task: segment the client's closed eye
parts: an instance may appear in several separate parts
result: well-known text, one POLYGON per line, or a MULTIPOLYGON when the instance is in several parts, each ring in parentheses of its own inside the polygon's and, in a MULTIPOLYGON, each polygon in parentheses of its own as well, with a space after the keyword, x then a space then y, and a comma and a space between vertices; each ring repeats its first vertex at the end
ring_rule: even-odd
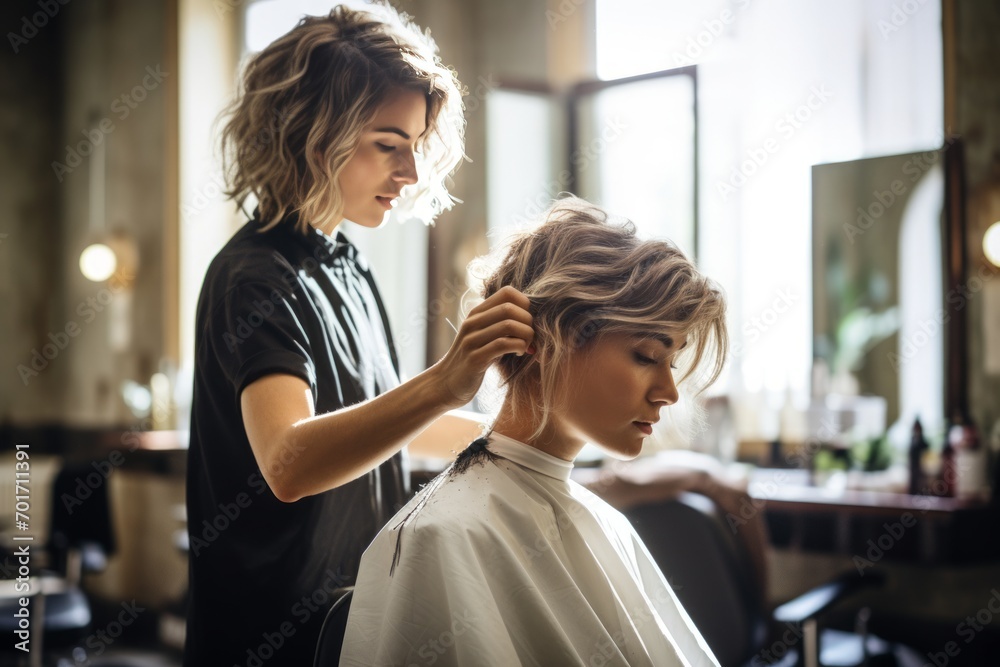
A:
POLYGON ((636 360, 641 364, 646 365, 654 365, 658 362, 655 359, 648 357, 640 353, 636 352, 635 355, 636 360))
POLYGON ((382 144, 383 143, 376 142, 376 145, 379 150, 383 152, 391 152, 395 150, 394 146, 382 144))
MULTIPOLYGON (((646 356, 640 353, 636 352, 634 354, 637 362, 644 365, 655 365, 659 363, 656 359, 646 356)), ((672 370, 676 370, 679 368, 675 365, 670 363, 670 367, 672 370)))

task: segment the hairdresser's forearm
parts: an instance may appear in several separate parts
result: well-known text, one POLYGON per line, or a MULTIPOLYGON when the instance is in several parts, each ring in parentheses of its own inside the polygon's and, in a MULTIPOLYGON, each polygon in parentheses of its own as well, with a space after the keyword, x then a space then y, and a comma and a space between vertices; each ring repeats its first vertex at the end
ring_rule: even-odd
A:
POLYGON ((269 481, 281 500, 290 502, 334 488, 362 476, 389 458, 438 417, 457 405, 435 378, 435 371, 432 367, 409 381, 377 397, 360 404, 300 421, 286 431, 281 453, 272 461, 272 468, 280 474, 271 474, 269 481))

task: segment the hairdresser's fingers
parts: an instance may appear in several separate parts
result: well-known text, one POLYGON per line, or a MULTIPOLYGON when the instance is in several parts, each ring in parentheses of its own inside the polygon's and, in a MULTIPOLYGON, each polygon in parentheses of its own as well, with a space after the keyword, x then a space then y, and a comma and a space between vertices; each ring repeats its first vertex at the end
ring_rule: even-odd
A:
MULTIPOLYGON (((475 335, 479 332, 486 331, 499 325, 508 329, 510 333, 501 333, 500 335, 516 336, 518 331, 523 331, 522 327, 531 327, 535 320, 528 311, 511 302, 507 301, 495 305, 488 309, 468 316, 459 328, 456 343, 461 344, 471 336, 475 335)), ((527 340, 534 338, 534 331, 527 340)))
POLYGON ((534 338, 534 330, 530 325, 513 319, 504 319, 484 329, 470 333, 460 343, 471 353, 483 348, 497 339, 508 338, 523 344, 515 351, 519 353, 524 352, 525 348, 531 344, 534 338))
POLYGON ((530 310, 530 299, 521 292, 514 288, 509 286, 504 286, 496 292, 472 309, 469 314, 470 317, 487 311, 503 303, 510 303, 525 311, 530 310))
POLYGON ((463 322, 458 332, 458 338, 462 339, 478 331, 485 330, 499 323, 508 322, 515 324, 519 323, 530 327, 533 323, 533 318, 530 312, 511 302, 504 302, 496 305, 487 310, 469 315, 463 322))
POLYGON ((480 386, 487 369, 494 359, 508 353, 524 354, 534 338, 529 299, 517 290, 506 287, 499 290, 471 311, 458 330, 456 337, 448 351, 433 369, 439 383, 447 392, 446 401, 458 408, 474 397, 480 386))
POLYGON ((480 357, 487 365, 494 360, 507 354, 514 353, 520 355, 524 354, 528 345, 522 338, 499 337, 478 349, 475 355, 480 357))

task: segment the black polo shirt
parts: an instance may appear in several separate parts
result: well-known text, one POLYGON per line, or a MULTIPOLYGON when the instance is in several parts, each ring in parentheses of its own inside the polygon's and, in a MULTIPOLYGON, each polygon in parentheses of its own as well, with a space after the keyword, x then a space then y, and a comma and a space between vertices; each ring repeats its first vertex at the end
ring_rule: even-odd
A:
POLYGON ((258 467, 244 429, 240 403, 241 390, 262 376, 281 372, 302 378, 310 387, 318 415, 369 399, 398 384, 398 363, 384 306, 366 261, 340 232, 334 239, 314 229, 306 235, 296 230, 294 215, 263 234, 255 216, 220 251, 208 269, 197 308, 194 387, 187 478, 188 527, 190 540, 190 595, 184 665, 217 667, 310 664, 333 588, 354 583, 361 554, 381 528, 410 497, 404 454, 398 453, 374 471, 344 486, 288 504, 276 500, 258 467))

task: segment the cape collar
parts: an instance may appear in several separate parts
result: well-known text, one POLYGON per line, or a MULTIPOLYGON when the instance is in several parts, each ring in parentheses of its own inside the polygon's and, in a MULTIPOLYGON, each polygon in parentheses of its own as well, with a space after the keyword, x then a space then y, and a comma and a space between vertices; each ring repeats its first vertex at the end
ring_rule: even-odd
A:
POLYGON ((562 481, 568 481, 573 467, 573 463, 553 456, 536 448, 494 431, 488 438, 490 451, 521 466, 562 481))

